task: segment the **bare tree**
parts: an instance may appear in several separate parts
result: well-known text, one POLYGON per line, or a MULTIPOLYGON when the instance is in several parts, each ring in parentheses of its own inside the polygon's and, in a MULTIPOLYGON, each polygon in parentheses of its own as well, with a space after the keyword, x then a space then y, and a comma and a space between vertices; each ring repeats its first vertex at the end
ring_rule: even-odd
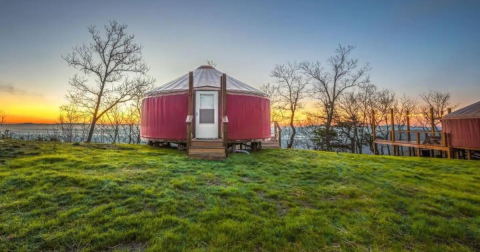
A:
POLYGON ((115 21, 111 21, 105 28, 105 38, 102 38, 99 30, 94 26, 89 27, 89 32, 92 36, 93 42, 88 45, 77 46, 73 48, 73 52, 63 57, 68 65, 80 70, 83 75, 81 76, 77 74, 72 77, 69 82, 72 88, 67 95, 67 99, 72 103, 77 105, 90 115, 91 119, 89 133, 86 142, 91 142, 97 121, 106 113, 114 107, 118 105, 129 101, 143 92, 150 87, 154 80, 146 75, 149 69, 143 61, 141 50, 141 46, 134 43, 134 35, 129 35, 126 33, 127 25, 119 24, 115 21))
POLYGON ((213 60, 207 60, 207 65, 215 68, 217 65, 213 60))
POLYGON ((337 126, 341 133, 340 137, 343 141, 342 148, 347 149, 352 153, 360 152, 362 144, 360 141, 360 132, 362 129, 361 106, 358 95, 354 92, 347 92, 341 96, 338 102, 339 113, 338 117, 337 126))
POLYGON ((107 136, 112 144, 114 144, 120 141, 120 132, 122 125, 124 121, 124 113, 121 108, 120 105, 115 105, 109 112, 105 114, 106 116, 106 121, 107 123, 105 129, 107 136))
POLYGON ((289 139, 287 143, 287 148, 293 148, 294 140, 296 134, 295 121, 298 115, 297 113, 299 109, 304 108, 303 100, 305 97, 305 93, 308 82, 299 72, 300 69, 298 64, 289 62, 286 64, 276 66, 270 76, 274 78, 274 95, 278 101, 278 106, 279 110, 283 111, 288 118, 288 122, 291 130, 289 139))
POLYGON ((358 65, 358 59, 349 59, 350 53, 356 47, 350 46, 345 47, 340 45, 335 51, 335 55, 329 58, 327 62, 331 72, 325 71, 319 62, 304 62, 300 64, 301 69, 303 70, 305 75, 314 80, 313 84, 312 97, 317 100, 320 105, 325 112, 326 116, 325 130, 326 136, 326 150, 331 150, 329 134, 331 130, 336 109, 336 105, 339 98, 345 90, 363 84, 369 83, 370 79, 368 73, 371 69, 369 64, 359 68, 358 65))
POLYGON ((297 123, 298 129, 299 134, 303 136, 302 138, 296 141, 295 146, 297 148, 307 149, 311 149, 315 150, 319 149, 318 146, 317 132, 321 127, 321 120, 319 116, 310 113, 306 113, 307 116, 306 119, 302 120, 297 123))
POLYGON ((124 135, 126 136, 127 142, 127 143, 131 143, 140 144, 141 140, 140 135, 140 127, 141 111, 142 101, 141 97, 137 97, 137 98, 133 100, 133 101, 127 109, 125 119, 124 135))
POLYGON ((374 143, 373 132, 371 127, 372 123, 372 111, 375 110, 377 103, 377 88, 374 84, 368 83, 363 85, 359 85, 359 89, 357 94, 359 102, 360 110, 360 114, 362 122, 363 128, 360 135, 360 142, 368 146, 373 153, 374 149, 374 143))
POLYGON ((1 129, 6 122, 6 115, 4 111, 2 110, 0 110, 0 127, 1 129))
POLYGON ((275 121, 280 122, 288 118, 285 114, 285 112, 282 108, 282 104, 281 101, 280 96, 277 95, 278 86, 270 83, 268 83, 261 86, 260 90, 265 93, 270 100, 271 121, 275 121))
POLYGON ((81 119, 86 119, 85 116, 80 113, 77 106, 74 104, 68 104, 60 106, 60 114, 55 128, 54 129, 54 133, 61 141, 66 142, 73 142, 83 140, 83 136, 79 135, 76 127, 83 123, 83 125, 86 121, 81 119))
POLYGON ((418 121, 424 129, 431 128, 431 121, 430 108, 433 108, 434 116, 434 130, 439 131, 441 123, 440 120, 446 112, 448 108, 455 109, 460 104, 452 104, 450 92, 433 91, 431 90, 427 93, 422 93, 420 96, 424 103, 424 104, 419 107, 419 111, 417 119, 418 121))
MULTIPOLYGON (((392 90, 388 89, 383 89, 376 92, 377 99, 376 110, 376 121, 375 123, 377 127, 377 133, 380 139, 388 139, 391 131, 389 118, 390 114, 390 110, 393 109, 396 111, 398 103, 398 101, 395 94, 392 90)), ((382 145, 380 150, 382 155, 384 153, 384 146, 382 145)), ((386 146, 388 154, 390 154, 390 146, 386 146)))

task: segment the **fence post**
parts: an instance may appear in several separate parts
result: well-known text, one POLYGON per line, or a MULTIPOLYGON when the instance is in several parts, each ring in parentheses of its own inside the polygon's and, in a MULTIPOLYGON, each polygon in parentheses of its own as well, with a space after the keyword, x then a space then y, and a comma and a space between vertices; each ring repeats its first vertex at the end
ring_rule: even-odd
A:
POLYGON ((372 124, 371 123, 372 131, 373 147, 373 154, 376 155, 377 155, 378 151, 377 150, 377 144, 375 143, 376 139, 376 129, 375 116, 375 112, 376 111, 372 110, 372 114, 371 118, 372 124))

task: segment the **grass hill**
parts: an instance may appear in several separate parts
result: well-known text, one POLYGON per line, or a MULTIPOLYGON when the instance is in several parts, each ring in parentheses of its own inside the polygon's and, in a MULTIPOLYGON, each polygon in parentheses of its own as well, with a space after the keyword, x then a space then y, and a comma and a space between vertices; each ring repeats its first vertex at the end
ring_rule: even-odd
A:
POLYGON ((235 154, 225 161, 200 161, 187 159, 184 152, 133 145, 80 145, 0 140, 0 251, 283 251, 480 251, 480 162, 476 161, 360 155, 294 150, 265 150, 250 155, 235 154))

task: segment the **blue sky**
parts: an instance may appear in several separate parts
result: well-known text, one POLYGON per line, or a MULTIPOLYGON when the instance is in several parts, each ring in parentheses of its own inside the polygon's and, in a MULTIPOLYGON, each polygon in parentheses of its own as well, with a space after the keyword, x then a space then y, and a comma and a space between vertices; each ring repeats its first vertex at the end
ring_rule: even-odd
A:
POLYGON ((157 85, 167 82, 205 63, 207 59, 215 60, 218 69, 253 86, 259 86, 270 81, 269 75, 274 66, 289 61, 326 61, 338 44, 358 46, 352 54, 363 63, 369 62, 372 67, 371 78, 377 86, 416 97, 421 93, 432 89, 451 92, 455 101, 467 105, 480 99, 480 1, 280 1, 41 1, 12 1, 0 0, 0 87, 14 87, 15 91, 0 88, 0 109, 12 109, 12 100, 17 96, 53 109, 61 105, 68 86, 68 78, 76 72, 68 67, 60 56, 70 52, 73 46, 91 42, 87 29, 89 25, 102 26, 112 20, 129 25, 128 32, 136 35, 136 42, 144 46, 144 58, 151 68, 150 74, 157 80, 157 85))

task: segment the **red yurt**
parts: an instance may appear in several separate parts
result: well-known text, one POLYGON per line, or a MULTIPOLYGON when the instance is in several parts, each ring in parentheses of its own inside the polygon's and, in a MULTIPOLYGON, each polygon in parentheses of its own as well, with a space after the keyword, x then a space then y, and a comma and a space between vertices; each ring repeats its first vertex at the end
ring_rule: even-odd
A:
POLYGON ((221 127, 223 115, 228 119, 228 142, 262 142, 270 139, 271 135, 270 112, 270 100, 264 93, 238 80, 223 74, 211 66, 201 66, 195 70, 161 86, 148 93, 142 102, 141 125, 141 137, 150 142, 187 144, 188 149, 188 126, 189 103, 192 107, 191 135, 193 140, 198 139, 214 140, 222 137, 221 127), (226 92, 222 92, 221 77, 226 76, 226 92), (222 99, 226 100, 225 105, 222 104, 222 99))
POLYGON ((448 135, 448 139, 449 145, 452 148, 470 150, 480 150, 480 101, 446 115, 442 119, 442 131, 448 135))

